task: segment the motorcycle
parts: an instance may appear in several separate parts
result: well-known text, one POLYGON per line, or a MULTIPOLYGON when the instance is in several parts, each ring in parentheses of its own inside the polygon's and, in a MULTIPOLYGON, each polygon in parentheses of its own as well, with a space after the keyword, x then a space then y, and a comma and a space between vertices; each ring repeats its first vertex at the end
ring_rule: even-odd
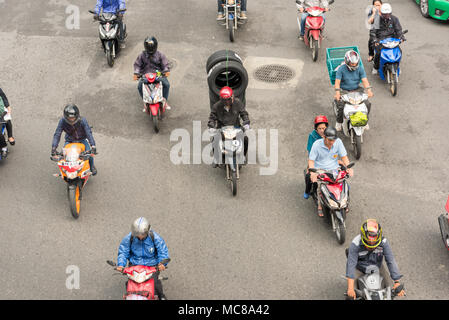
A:
POLYGON ((445 207, 446 211, 446 213, 445 214, 441 214, 438 219, 440 230, 442 237, 443 242, 447 249, 449 250, 449 196, 445 207))
MULTIPOLYGON (((400 284, 396 289, 393 289, 389 286, 385 287, 384 284, 383 278, 380 274, 378 267, 374 265, 367 267, 364 275, 356 280, 358 285, 358 289, 354 289, 356 296, 356 300, 392 300, 404 289, 404 285, 400 284)), ((348 297, 347 297, 347 299, 353 299, 348 297)), ((346 292, 344 296, 347 296, 346 292)))
POLYGON ((69 143, 63 148, 63 152, 56 152, 55 156, 50 157, 51 160, 57 162, 60 172, 59 174, 54 174, 55 177, 61 177, 67 184, 67 191, 71 214, 75 219, 79 218, 82 196, 82 190, 92 174, 90 169, 89 158, 94 155, 91 150, 85 152, 85 145, 81 143, 69 143))
MULTIPOLYGON (((6 110, 1 116, 0 114, 0 128, 1 134, 4 138, 6 140, 4 140, 5 142, 9 140, 6 139, 8 139, 6 129, 6 124, 9 119, 10 121, 10 117, 6 110)), ((7 149, 5 157, 2 157, 2 152, 0 152, 0 161, 6 159, 8 153, 9 153, 8 149, 7 149)))
MULTIPOLYGON (((126 287, 126 292, 123 297, 126 300, 159 300, 159 297, 155 293, 155 277, 158 271, 156 267, 153 267, 141 265, 132 266, 124 268, 122 271, 117 270, 116 263, 112 261, 108 260, 107 263, 112 266, 113 266, 115 270, 128 277, 128 281, 126 287)), ((160 262, 164 264, 167 263, 170 259, 165 259, 167 260, 160 262)), ((159 277, 160 280, 167 280, 167 277, 163 278, 159 277)))
POLYGON ((331 219, 333 231, 335 232, 338 243, 341 244, 345 243, 346 229, 345 222, 346 218, 346 214, 349 208, 349 185, 346 180, 350 177, 349 176, 346 170, 354 166, 354 163, 350 163, 346 168, 342 164, 339 169, 329 171, 313 168, 309 168, 310 172, 318 173, 317 179, 320 181, 320 191, 318 196, 317 188, 313 188, 312 196, 316 205, 318 205, 318 201, 320 201, 324 214, 331 219))
POLYGON ((240 178, 240 170, 245 161, 244 148, 244 132, 241 127, 227 126, 223 126, 214 137, 214 139, 218 139, 218 155, 220 158, 219 166, 226 169, 226 178, 230 183, 231 191, 233 196, 236 196, 237 192, 237 183, 240 178))
MULTIPOLYGON (((113 67, 116 56, 120 50, 120 46, 118 40, 119 28, 118 19, 117 15, 123 13, 127 10, 125 9, 121 10, 117 10, 116 14, 110 13, 102 13, 99 17, 99 36, 106 56, 107 62, 110 67, 113 67)), ((123 29, 126 36, 126 26, 124 23, 123 29)), ((89 10, 89 13, 96 15, 95 11, 89 10)))
MULTIPOLYGON (((377 45, 374 51, 378 52, 380 49, 380 54, 379 75, 382 80, 387 82, 390 86, 390 91, 393 97, 397 95, 399 78, 400 72, 400 64, 402 57, 402 51, 399 45, 406 39, 386 38, 379 42, 379 49, 377 45)), ((406 34, 409 30, 405 30, 402 34, 406 34)))
POLYGON ((234 42, 235 36, 235 32, 238 28, 238 25, 244 24, 246 20, 244 19, 240 19, 241 8, 239 0, 226 0, 223 5, 225 18, 225 23, 223 24, 229 32, 229 37, 231 42, 234 42))
MULTIPOLYGON (((324 30, 325 22, 324 17, 320 15, 322 15, 325 9, 317 6, 315 7, 309 7, 304 10, 309 14, 306 18, 304 36, 303 40, 306 46, 312 50, 312 58, 315 62, 318 58, 318 51, 321 46, 321 42, 323 38, 322 34, 324 30)), ((298 14, 297 21, 300 33, 301 31, 301 27, 300 18, 298 14)), ((299 13, 299 6, 302 2, 300 0, 296 0, 298 11, 299 13)), ((328 5, 333 4, 334 0, 330 0, 328 5)))
MULTIPOLYGON (((343 125, 342 123, 343 132, 346 137, 350 137, 356 160, 360 159, 362 151, 363 135, 364 131, 367 129, 368 121, 368 109, 365 103, 368 99, 368 94, 353 91, 341 96, 341 98, 345 103, 344 109, 343 125)), ((337 116, 338 110, 336 101, 333 101, 333 107, 335 115, 337 116)))
POLYGON ((160 79, 164 75, 160 72, 156 70, 156 73, 148 73, 144 75, 138 75, 139 79, 144 76, 146 81, 143 83, 142 90, 143 96, 144 110, 150 117, 154 126, 154 130, 157 134, 160 130, 160 121, 164 118, 167 107, 167 102, 163 95, 163 85, 160 79))

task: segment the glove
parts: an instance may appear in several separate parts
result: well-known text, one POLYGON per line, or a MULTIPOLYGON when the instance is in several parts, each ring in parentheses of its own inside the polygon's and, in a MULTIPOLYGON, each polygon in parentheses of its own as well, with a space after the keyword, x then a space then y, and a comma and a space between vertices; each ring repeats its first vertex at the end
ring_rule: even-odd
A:
POLYGON ((96 146, 92 146, 91 151, 92 154, 96 155, 97 153, 96 146))
POLYGON ((244 130, 245 131, 246 131, 250 129, 250 125, 248 124, 246 124, 243 126, 244 130))

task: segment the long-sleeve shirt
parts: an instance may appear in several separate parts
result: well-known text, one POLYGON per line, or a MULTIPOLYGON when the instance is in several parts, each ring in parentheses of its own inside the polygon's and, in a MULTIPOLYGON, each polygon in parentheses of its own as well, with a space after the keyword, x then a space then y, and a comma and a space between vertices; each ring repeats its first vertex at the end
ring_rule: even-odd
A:
POLYGON ((169 67, 168 60, 165 55, 160 52, 161 51, 156 51, 153 55, 149 55, 146 51, 143 51, 137 58, 134 64, 134 74, 141 74, 152 73, 157 70, 164 73, 170 71, 169 67))
POLYGON ((96 14, 99 14, 102 8, 104 13, 115 13, 118 11, 116 10, 121 10, 126 9, 125 0, 97 0, 97 3, 94 10, 96 14))
POLYGON ((63 131, 66 133, 65 137, 65 141, 70 143, 75 142, 80 142, 86 139, 88 140, 91 146, 96 146, 95 141, 93 137, 91 129, 86 119, 82 118, 78 122, 73 125, 67 123, 64 118, 61 118, 54 134, 52 145, 52 149, 57 149, 58 145, 63 131))
MULTIPOLYGON (((5 94, 1 88, 0 89, 0 97, 2 100, 3 104, 5 108, 9 107, 9 102, 5 94)), ((0 107, 1 105, 1 100, 0 102, 0 107)))
POLYGON ((377 40, 382 40, 391 37, 401 39, 403 34, 401 25, 398 18, 392 15, 391 15, 390 19, 385 19, 380 16, 376 17, 373 24, 374 28, 371 31, 377 40))
POLYGON ((250 124, 249 116, 243 103, 236 97, 229 111, 225 110, 224 102, 220 100, 212 106, 211 111, 209 118, 208 125, 209 128, 220 128, 224 126, 240 126, 240 118, 242 119, 243 125, 250 124))
POLYGON ((376 265, 380 269, 384 257, 392 279, 395 280, 399 280, 402 276, 400 273, 396 262, 390 245, 386 238, 384 238, 379 246, 373 250, 367 250, 361 240, 361 235, 354 238, 349 248, 346 270, 346 277, 353 279, 355 278, 355 270, 356 268, 362 272, 364 272, 368 266, 376 265))

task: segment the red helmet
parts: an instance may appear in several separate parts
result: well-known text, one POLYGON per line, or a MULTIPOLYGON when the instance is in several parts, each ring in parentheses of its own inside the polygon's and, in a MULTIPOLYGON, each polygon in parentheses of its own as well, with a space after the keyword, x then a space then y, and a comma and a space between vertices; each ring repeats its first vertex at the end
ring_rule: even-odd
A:
POLYGON ((233 90, 230 87, 226 86, 221 89, 219 94, 221 99, 228 99, 232 98, 233 94, 233 90))
POLYGON ((320 123, 325 123, 327 127, 328 125, 328 121, 327 117, 323 115, 320 115, 316 117, 314 122, 315 128, 315 130, 320 123))

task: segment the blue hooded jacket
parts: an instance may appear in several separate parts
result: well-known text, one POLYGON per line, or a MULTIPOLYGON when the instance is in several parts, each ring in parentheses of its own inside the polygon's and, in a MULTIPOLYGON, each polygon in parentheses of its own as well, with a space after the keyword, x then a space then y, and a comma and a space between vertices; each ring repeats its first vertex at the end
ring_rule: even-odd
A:
POLYGON ((123 239, 120 244, 118 252, 117 265, 120 266, 125 267, 128 260, 129 260, 131 264, 136 265, 155 266, 159 264, 162 260, 170 258, 167 247, 164 240, 155 232, 153 230, 154 239, 154 243, 150 235, 141 241, 135 236, 130 247, 131 232, 126 236, 123 239), (157 250, 157 257, 155 254, 155 247, 157 250))
POLYGON ((126 8, 125 4, 125 0, 97 0, 97 3, 94 11, 95 11, 96 14, 99 14, 102 8, 104 13, 116 13, 119 8, 121 10, 126 8))

